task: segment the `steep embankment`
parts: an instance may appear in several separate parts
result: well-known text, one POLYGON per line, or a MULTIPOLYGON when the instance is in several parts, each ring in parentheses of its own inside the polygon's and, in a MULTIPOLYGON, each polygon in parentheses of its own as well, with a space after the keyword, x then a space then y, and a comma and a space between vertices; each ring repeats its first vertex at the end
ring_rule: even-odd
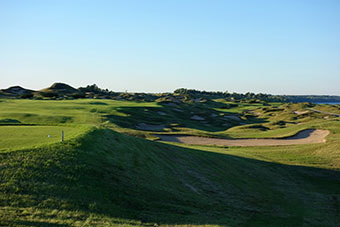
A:
POLYGON ((201 149, 186 148, 149 141, 120 134, 107 129, 97 129, 78 139, 61 144, 56 144, 35 149, 0 154, 0 225, 10 225, 35 226, 52 224, 59 225, 112 225, 120 223, 135 225, 146 224, 212 224, 261 226, 266 225, 284 226, 291 225, 334 225, 339 223, 339 189, 340 175, 335 171, 315 168, 292 166, 246 158, 225 153, 216 153, 201 149))

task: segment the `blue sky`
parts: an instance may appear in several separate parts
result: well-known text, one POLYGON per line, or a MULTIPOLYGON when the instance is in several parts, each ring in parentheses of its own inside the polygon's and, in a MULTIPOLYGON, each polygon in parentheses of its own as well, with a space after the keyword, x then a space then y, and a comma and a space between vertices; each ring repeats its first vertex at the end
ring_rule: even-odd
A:
POLYGON ((143 1, 139 0, 105 1, 69 1, 56 0, 30 1, 0 0, 0 87, 4 88, 15 85, 36 89, 47 87, 54 82, 64 82, 76 87, 95 83, 100 87, 116 91, 126 91, 163 92, 182 87, 204 90, 211 90, 281 94, 340 94, 340 1, 322 0, 288 0, 218 1, 212 0, 196 1, 143 1))

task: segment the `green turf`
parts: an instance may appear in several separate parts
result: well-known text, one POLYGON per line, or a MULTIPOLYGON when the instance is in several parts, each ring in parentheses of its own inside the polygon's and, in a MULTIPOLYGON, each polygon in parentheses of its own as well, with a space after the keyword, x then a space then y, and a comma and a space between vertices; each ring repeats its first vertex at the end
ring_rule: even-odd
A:
POLYGON ((80 128, 63 126, 28 126, 0 126, 0 152, 2 151, 19 149, 28 148, 45 144, 49 144, 59 142, 61 141, 61 135, 64 130, 64 140, 70 139, 78 135, 82 131, 80 128))
POLYGON ((179 112, 162 103, 83 99, 58 101, 4 100, 0 103, 0 147, 4 152, 0 152, 0 226, 152 226, 156 225, 173 226, 209 225, 217 226, 336 226, 340 221, 340 121, 336 118, 323 118, 325 114, 311 113, 296 116, 292 111, 305 109, 305 105, 295 104, 274 105, 250 104, 228 106, 221 111, 215 110, 227 104, 222 100, 203 103, 184 103, 177 106, 186 112, 179 112), (166 125, 166 129, 160 133, 175 134, 181 133, 219 137, 279 137, 291 135, 305 128, 329 129, 331 133, 327 138, 327 143, 321 144, 260 147, 236 147, 198 146, 152 141, 143 138, 153 138, 153 132, 137 130, 135 125, 142 122, 166 125), (225 114, 241 117, 245 125, 229 120, 231 126, 225 127, 219 117, 225 114), (206 118, 206 124, 190 119, 194 113, 206 118), (65 143, 60 143, 60 130, 65 130, 65 143), (167 115, 159 115, 159 110, 167 115), (218 117, 210 117, 214 112, 218 117))

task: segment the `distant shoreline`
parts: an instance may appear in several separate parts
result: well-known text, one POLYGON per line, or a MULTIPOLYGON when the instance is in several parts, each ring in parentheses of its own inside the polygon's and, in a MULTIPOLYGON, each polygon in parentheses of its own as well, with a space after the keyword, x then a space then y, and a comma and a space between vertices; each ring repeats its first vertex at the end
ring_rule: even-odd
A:
POLYGON ((315 104, 323 104, 336 105, 340 105, 340 102, 312 102, 315 104))

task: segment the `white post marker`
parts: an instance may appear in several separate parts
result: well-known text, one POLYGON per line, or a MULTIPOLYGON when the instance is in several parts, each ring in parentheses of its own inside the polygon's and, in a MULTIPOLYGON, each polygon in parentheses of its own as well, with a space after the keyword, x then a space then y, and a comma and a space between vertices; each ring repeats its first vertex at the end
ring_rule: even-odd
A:
POLYGON ((62 131, 61 136, 61 142, 65 141, 64 140, 64 131, 62 131))

